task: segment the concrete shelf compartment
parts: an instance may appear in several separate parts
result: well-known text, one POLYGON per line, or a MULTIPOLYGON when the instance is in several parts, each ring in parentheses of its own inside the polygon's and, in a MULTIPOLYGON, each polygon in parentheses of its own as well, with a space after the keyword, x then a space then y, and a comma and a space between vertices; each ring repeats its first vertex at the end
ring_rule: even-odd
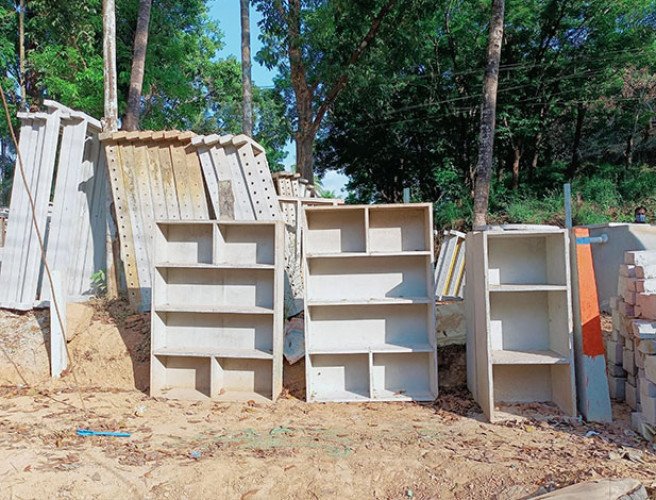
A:
POLYGON ((274 400, 282 389, 282 367, 283 235, 281 222, 269 221, 170 221, 158 222, 154 245, 154 271, 153 278, 151 395, 179 399, 198 399, 209 398, 226 401, 274 400))
POLYGON ((335 401, 339 402, 433 400, 437 395, 437 363, 434 333, 435 325, 432 277, 432 206, 428 204, 399 205, 312 207, 305 208, 305 267, 306 383, 308 401, 335 401))
POLYGON ((490 421, 498 420, 497 405, 505 403, 536 402, 553 402, 567 415, 576 415, 576 404, 572 343, 571 285, 569 273, 568 236, 565 230, 555 230, 551 232, 523 230, 515 231, 470 233, 467 237, 467 283, 472 283, 466 289, 468 386, 490 421))

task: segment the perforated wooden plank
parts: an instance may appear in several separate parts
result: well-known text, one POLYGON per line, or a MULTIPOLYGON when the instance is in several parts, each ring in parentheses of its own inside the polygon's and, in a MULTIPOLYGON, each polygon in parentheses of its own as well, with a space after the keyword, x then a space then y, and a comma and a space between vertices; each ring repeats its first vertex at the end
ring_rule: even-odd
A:
POLYGON ((156 148, 160 169, 164 192, 165 204, 169 219, 180 219, 180 209, 177 200, 177 192, 175 176, 174 174, 169 146, 166 144, 159 143, 156 148))
POLYGON ((199 157, 196 151, 190 149, 188 150, 181 150, 185 153, 186 161, 186 169, 188 174, 190 193, 190 199, 191 207, 194 219, 208 219, 208 205, 204 187, 199 157))
POLYGON ((221 219, 219 184, 219 180, 217 172, 213 165, 212 158, 210 151, 207 147, 202 146, 197 149, 203 174, 209 195, 212 208, 213 208, 216 219, 221 219))
POLYGON ((257 158, 255 157, 253 147, 249 140, 238 148, 239 158, 247 189, 254 211, 256 220, 271 219, 277 219, 281 218, 280 210, 268 167, 263 159, 264 154, 259 154, 257 158))

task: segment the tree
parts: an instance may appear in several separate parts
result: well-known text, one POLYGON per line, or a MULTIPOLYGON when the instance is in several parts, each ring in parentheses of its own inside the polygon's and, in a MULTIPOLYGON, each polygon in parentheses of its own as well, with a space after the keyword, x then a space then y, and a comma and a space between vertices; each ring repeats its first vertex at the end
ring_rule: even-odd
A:
POLYGON ((483 228, 487 225, 487 215, 489 199, 490 181, 493 163, 497 94, 501 48, 503 38, 504 16, 505 5, 504 0, 493 0, 489 32, 489 36, 481 112, 481 120, 479 142, 479 152, 474 189, 474 214, 473 225, 474 229, 483 228))
POLYGON ((297 169, 303 178, 310 182, 314 181, 314 144, 324 117, 347 85, 352 72, 374 41, 385 19, 393 9, 397 0, 387 0, 378 8, 375 16, 371 17, 372 8, 377 2, 359 2, 353 6, 349 3, 337 2, 328 2, 312 10, 313 1, 306 5, 300 0, 277 0, 273 2, 258 0, 256 4, 264 17, 261 25, 265 47, 257 57, 270 68, 277 67, 285 77, 278 82, 288 85, 294 95, 289 100, 293 108, 294 133, 297 169), (327 31, 332 37, 326 37, 327 31), (351 47, 345 46, 345 40, 351 47))
POLYGON ((134 48, 126 113, 123 118, 122 129, 128 131, 136 131, 139 127, 139 122, 141 111, 141 101, 144 76, 146 55, 148 43, 149 24, 152 0, 140 0, 135 34, 134 39, 134 48))
POLYGON ((253 130, 253 114, 251 68, 250 29, 250 13, 249 15, 250 4, 250 0, 240 0, 241 28, 241 53, 242 75, 242 132, 248 136, 252 136, 253 130))

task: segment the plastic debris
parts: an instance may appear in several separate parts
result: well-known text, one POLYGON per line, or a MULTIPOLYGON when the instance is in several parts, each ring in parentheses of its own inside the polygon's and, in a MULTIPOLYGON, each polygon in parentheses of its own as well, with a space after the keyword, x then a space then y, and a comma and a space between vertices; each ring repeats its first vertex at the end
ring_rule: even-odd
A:
POLYGON ((86 429, 77 429, 76 432, 77 435, 86 437, 87 436, 97 436, 118 437, 130 437, 132 433, 124 432, 97 431, 86 429))

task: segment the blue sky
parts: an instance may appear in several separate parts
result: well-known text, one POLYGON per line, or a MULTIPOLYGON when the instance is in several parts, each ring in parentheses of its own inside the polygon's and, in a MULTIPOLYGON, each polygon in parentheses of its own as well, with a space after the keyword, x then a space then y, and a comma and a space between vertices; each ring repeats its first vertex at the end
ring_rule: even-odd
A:
MULTIPOLYGON (((209 3, 209 13, 212 18, 219 23, 220 28, 224 34, 224 49, 218 54, 222 57, 234 56, 240 60, 241 35, 239 5, 239 0, 214 0, 209 3)), ((252 65, 252 76, 254 84, 261 86, 272 86, 275 73, 253 60, 252 65)), ((339 196, 346 196, 342 189, 347 179, 344 175, 334 172, 328 172, 322 182, 324 188, 334 191, 339 196)), ((251 50, 253 58, 261 46, 259 39, 259 32, 258 22, 261 18, 259 13, 251 7, 250 19, 251 23, 251 50)), ((286 169, 290 170, 295 161, 294 145, 290 143, 287 148, 288 155, 285 161, 286 169)))

